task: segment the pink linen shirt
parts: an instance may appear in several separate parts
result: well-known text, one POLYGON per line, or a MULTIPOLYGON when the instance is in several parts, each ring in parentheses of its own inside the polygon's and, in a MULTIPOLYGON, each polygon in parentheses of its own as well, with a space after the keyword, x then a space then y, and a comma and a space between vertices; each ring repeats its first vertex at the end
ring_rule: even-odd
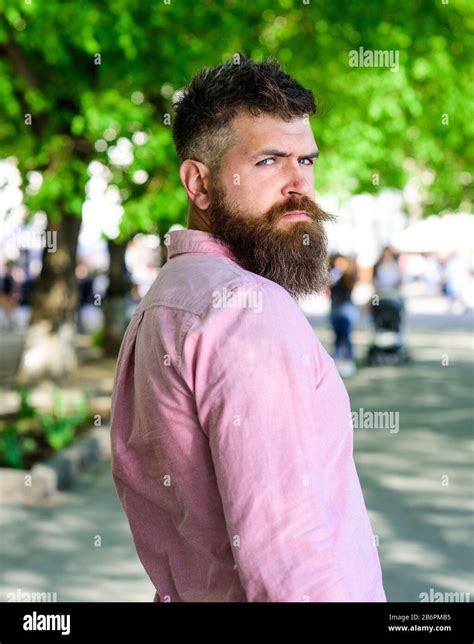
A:
POLYGON ((113 480, 121 503, 127 516, 137 553, 156 590, 154 601, 193 602, 386 602, 377 550, 353 458, 353 431, 348 394, 334 364, 295 300, 278 284, 241 268, 229 249, 208 232, 185 229, 170 232, 168 260, 132 316, 120 348, 113 387, 111 431, 113 480))

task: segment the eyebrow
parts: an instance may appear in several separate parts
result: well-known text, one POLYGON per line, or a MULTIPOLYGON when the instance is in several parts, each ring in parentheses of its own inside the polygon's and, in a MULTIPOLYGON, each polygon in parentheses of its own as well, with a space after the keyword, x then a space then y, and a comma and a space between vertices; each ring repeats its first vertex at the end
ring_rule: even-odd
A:
MULTIPOLYGON (((286 152, 276 149, 267 149, 259 152, 251 156, 251 159, 256 159, 261 156, 291 157, 291 153, 286 152)), ((302 159, 311 158, 318 158, 319 154, 319 150, 316 150, 308 154, 299 156, 298 160, 302 159)))

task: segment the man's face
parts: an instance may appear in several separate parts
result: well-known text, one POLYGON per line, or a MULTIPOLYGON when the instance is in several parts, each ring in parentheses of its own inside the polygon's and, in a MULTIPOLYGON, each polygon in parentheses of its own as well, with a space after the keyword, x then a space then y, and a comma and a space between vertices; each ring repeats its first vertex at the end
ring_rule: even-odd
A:
POLYGON ((282 286, 295 298, 321 291, 327 281, 327 242, 322 222, 332 220, 331 216, 321 210, 314 201, 314 161, 318 151, 308 119, 298 119, 288 122, 269 116, 238 115, 233 122, 238 142, 227 154, 223 162, 218 180, 211 178, 209 216, 209 224, 212 233, 226 243, 244 268, 274 281, 282 286))

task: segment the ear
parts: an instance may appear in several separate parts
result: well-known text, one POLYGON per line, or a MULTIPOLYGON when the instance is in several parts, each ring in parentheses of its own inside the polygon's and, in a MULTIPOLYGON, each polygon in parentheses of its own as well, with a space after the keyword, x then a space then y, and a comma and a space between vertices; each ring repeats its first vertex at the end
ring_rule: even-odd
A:
POLYGON ((181 181, 185 188, 191 201, 201 210, 207 210, 210 203, 208 191, 209 168, 204 164, 196 160, 188 159, 181 164, 179 173, 181 181))

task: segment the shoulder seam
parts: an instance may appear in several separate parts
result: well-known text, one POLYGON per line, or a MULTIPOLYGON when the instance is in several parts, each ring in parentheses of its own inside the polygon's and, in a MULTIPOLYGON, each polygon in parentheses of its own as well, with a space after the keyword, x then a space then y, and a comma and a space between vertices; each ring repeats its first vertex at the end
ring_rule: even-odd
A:
POLYGON ((192 314, 199 315, 199 311, 197 311, 188 307, 164 301, 156 301, 144 307, 138 309, 134 311, 133 316, 137 315, 155 307, 162 306, 169 308, 181 310, 192 314))

